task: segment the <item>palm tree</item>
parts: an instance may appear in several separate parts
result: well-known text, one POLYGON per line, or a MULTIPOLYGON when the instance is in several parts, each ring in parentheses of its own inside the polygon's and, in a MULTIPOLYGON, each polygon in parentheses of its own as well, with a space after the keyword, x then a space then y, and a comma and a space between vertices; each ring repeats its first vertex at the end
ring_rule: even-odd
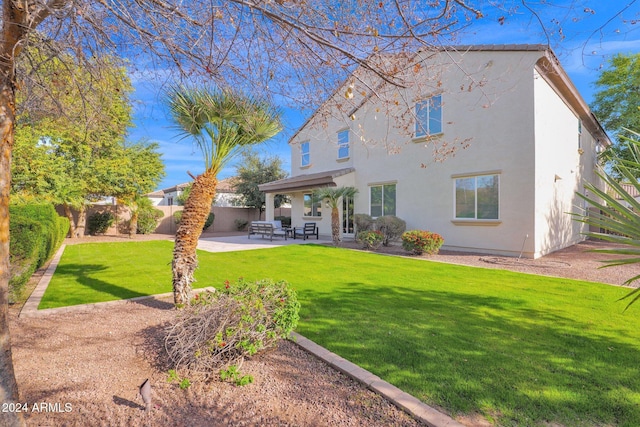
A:
MULTIPOLYGON (((640 139, 640 134, 628 130, 636 139, 622 137, 627 143, 631 154, 630 159, 623 159, 612 151, 603 153, 608 160, 612 161, 615 173, 598 172, 597 174, 604 182, 608 190, 602 190, 590 183, 585 183, 585 188, 591 192, 592 196, 575 193, 597 210, 580 214, 573 214, 577 221, 585 223, 602 231, 600 232, 588 232, 588 236, 615 243, 627 245, 619 248, 594 250, 594 252, 628 255, 629 257, 621 259, 603 260, 603 267, 640 263, 640 202, 622 185, 618 182, 617 175, 630 184, 636 192, 640 192, 640 183, 637 178, 640 171, 640 139)), ((640 299, 640 288, 636 288, 623 297, 623 299, 632 297, 627 307, 640 299)), ((633 282, 640 279, 640 273, 625 281, 623 285, 629 285, 633 282)))
POLYGON ((323 187, 314 191, 314 198, 322 200, 327 199, 328 203, 331 208, 331 223, 332 239, 335 246, 339 245, 341 240, 340 229, 339 212, 338 207, 341 200, 345 197, 353 197, 359 191, 353 187, 323 187))
POLYGON ((172 264, 174 301, 176 305, 188 304, 195 271, 197 267, 196 247, 215 195, 217 183, 217 175, 223 167, 245 147, 262 142, 276 135, 282 128, 278 111, 265 102, 227 90, 209 90, 205 88, 193 88, 177 87, 169 90, 167 97, 171 115, 184 138, 193 137, 201 151, 205 162, 205 171, 194 179, 189 197, 185 203, 181 220, 176 233, 172 264))

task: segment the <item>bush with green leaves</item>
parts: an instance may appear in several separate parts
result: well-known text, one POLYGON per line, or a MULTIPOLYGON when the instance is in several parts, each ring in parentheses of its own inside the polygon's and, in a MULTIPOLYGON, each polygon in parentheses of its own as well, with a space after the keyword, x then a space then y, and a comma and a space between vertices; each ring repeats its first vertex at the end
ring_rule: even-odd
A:
POLYGON ((212 211, 207 217, 207 218, 203 227, 203 231, 208 229, 213 223, 215 218, 215 215, 212 211))
MULTIPOLYGON (((203 227, 203 231, 204 231, 210 227, 213 223, 215 218, 215 214, 211 211, 207 217, 207 218, 203 227)), ((183 211, 181 209, 180 211, 176 211, 173 215, 174 221, 176 225, 179 225, 182 218, 183 211)))
POLYGON ((29 205, 11 205, 9 209, 10 213, 10 261, 11 265, 9 287, 10 293, 9 298, 12 302, 18 299, 25 284, 36 270, 46 263, 55 253, 62 243, 69 230, 69 219, 59 216, 51 204, 31 204, 29 205))
POLYGON ((190 377, 200 377, 209 378, 235 365, 239 367, 245 358, 253 355, 262 350, 275 346, 279 339, 288 337, 291 331, 298 325, 300 305, 296 293, 285 281, 276 282, 266 279, 255 282, 245 280, 241 278, 234 284, 225 281, 224 287, 214 292, 208 291, 198 294, 192 299, 191 304, 183 308, 175 322, 168 328, 165 340, 165 347, 175 370, 188 372, 190 377))
POLYGON ((290 227, 292 223, 292 220, 290 216, 276 216, 275 215, 274 220, 278 220, 282 222, 280 223, 284 226, 290 227))
POLYGON ((368 231, 374 228, 375 221, 370 215, 366 214, 354 214, 353 218, 355 226, 357 232, 368 231))
POLYGON ((405 231, 406 229, 406 222, 403 220, 393 215, 387 215, 379 217, 375 220, 375 228, 383 234, 383 246, 389 246, 391 242, 398 240, 405 231))
POLYGON ((140 209, 138 214, 137 227, 137 234, 152 234, 156 229, 160 220, 164 215, 163 211, 156 208, 151 207, 149 208, 140 209))
POLYGON ((90 235, 103 234, 112 226, 115 220, 115 216, 111 212, 107 211, 97 212, 89 216, 87 223, 88 231, 90 235))
POLYGON ((367 230, 358 232, 356 236, 356 241, 362 244, 362 248, 370 250, 375 250, 379 248, 382 244, 384 240, 384 235, 378 230, 367 230))
POLYGON ((244 231, 246 228, 249 222, 247 219, 242 218, 238 218, 234 220, 234 222, 235 226, 238 231, 244 231))
POLYGON ((420 230, 412 230, 404 233, 401 235, 403 249, 418 255, 425 253, 428 254, 437 254, 440 248, 444 244, 444 239, 439 234, 428 231, 420 230))

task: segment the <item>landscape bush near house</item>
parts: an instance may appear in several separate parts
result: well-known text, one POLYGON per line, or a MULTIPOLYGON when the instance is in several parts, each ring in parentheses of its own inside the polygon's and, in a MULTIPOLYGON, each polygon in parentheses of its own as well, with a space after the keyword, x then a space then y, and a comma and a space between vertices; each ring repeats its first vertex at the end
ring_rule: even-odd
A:
POLYGON ((366 214, 354 214, 354 221, 356 232, 368 231, 374 228, 375 221, 370 215, 366 214))
POLYGON ((227 281, 221 289, 214 292, 208 291, 197 295, 192 299, 191 304, 183 309, 174 323, 167 330, 165 346, 174 368, 193 377, 208 378, 217 375, 233 366, 240 366, 245 357, 254 355, 259 351, 275 346, 279 339, 288 337, 291 331, 298 325, 300 305, 296 293, 285 281, 276 282, 266 279, 255 282, 239 279, 234 285, 227 281))
POLYGON ((110 212, 106 211, 104 212, 97 212, 89 216, 87 225, 89 234, 91 235, 102 234, 106 233, 108 229, 112 226, 115 220, 115 216, 110 212))
POLYGON ((152 207, 147 209, 141 209, 138 215, 137 226, 137 234, 152 234, 156 229, 160 220, 164 215, 163 211, 152 207))
MULTIPOLYGON (((215 215, 212 211, 208 216, 203 227, 203 231, 208 229, 213 223, 215 218, 215 215)), ((181 209, 180 211, 176 211, 173 215, 175 224, 179 225, 181 221, 183 212, 181 209)))
POLYGON ((418 255, 425 253, 428 254, 437 254, 440 248, 444 244, 444 239, 439 234, 427 231, 419 230, 412 230, 404 233, 401 235, 403 249, 418 255))
POLYGON ((406 229, 406 222, 403 220, 393 215, 387 215, 379 217, 375 220, 375 228, 383 234, 383 245, 388 246, 394 241, 398 240, 405 231, 406 229))
POLYGON ((235 226, 238 231, 243 231, 245 230, 247 226, 249 221, 245 219, 241 218, 238 218, 234 220, 234 222, 235 226))
POLYGON ((274 220, 281 221, 282 226, 290 227, 292 223, 292 221, 291 217, 285 216, 276 216, 275 215, 274 220))
POLYGON ((362 244, 362 247, 369 250, 375 250, 379 248, 382 244, 384 240, 384 236, 382 232, 378 230, 368 230, 359 232, 356 237, 356 241, 362 244))
POLYGON ((19 298, 24 285, 35 271, 46 263, 55 253, 62 243, 69 230, 69 219, 59 216, 51 204, 37 204, 35 205, 10 205, 10 262, 11 266, 9 286, 9 298, 11 302, 19 298))

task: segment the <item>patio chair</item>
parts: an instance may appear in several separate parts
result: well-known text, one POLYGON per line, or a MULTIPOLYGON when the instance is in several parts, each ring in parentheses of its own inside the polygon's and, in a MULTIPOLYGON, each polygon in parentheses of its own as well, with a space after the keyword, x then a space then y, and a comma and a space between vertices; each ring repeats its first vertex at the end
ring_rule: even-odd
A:
POLYGON ((294 228, 293 237, 295 240, 297 236, 302 236, 303 240, 305 240, 310 236, 314 236, 315 234, 317 240, 319 239, 319 235, 318 230, 315 223, 305 223, 303 227, 298 227, 294 228))

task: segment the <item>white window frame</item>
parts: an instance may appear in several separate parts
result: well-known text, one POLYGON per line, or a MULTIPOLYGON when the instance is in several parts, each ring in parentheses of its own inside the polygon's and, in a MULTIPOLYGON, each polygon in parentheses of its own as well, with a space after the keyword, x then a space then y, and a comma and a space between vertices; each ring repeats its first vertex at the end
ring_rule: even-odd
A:
POLYGON ((414 107, 415 119, 415 125, 414 132, 415 138, 425 138, 431 136, 443 134, 443 122, 444 124, 443 115, 444 113, 443 109, 442 94, 438 94, 427 98, 422 99, 416 102, 414 107), (431 123, 432 113, 434 111, 434 100, 437 100, 439 113, 439 129, 432 129, 431 123), (426 109, 426 123, 421 122, 420 112, 424 109, 426 109))
POLYGON ((306 167, 310 165, 310 142, 308 141, 303 141, 300 146, 301 158, 301 167, 306 167), (306 157, 306 162, 305 160, 306 157))
POLYGON ((501 194, 500 189, 500 178, 501 174, 496 172, 488 173, 465 175, 455 176, 453 178, 453 218, 457 221, 500 221, 500 216, 501 212, 500 205, 501 194), (497 181, 497 218, 478 218, 478 178, 482 178, 484 177, 496 177, 497 181), (464 179, 474 179, 474 217, 458 217, 457 208, 458 203, 457 196, 458 181, 464 179))
POLYGON ((337 139, 338 151, 337 156, 338 160, 348 159, 350 156, 350 152, 349 129, 344 129, 337 132, 337 139), (341 140, 341 135, 346 135, 346 140, 341 140), (346 155, 341 155, 341 151, 346 150, 346 155))

